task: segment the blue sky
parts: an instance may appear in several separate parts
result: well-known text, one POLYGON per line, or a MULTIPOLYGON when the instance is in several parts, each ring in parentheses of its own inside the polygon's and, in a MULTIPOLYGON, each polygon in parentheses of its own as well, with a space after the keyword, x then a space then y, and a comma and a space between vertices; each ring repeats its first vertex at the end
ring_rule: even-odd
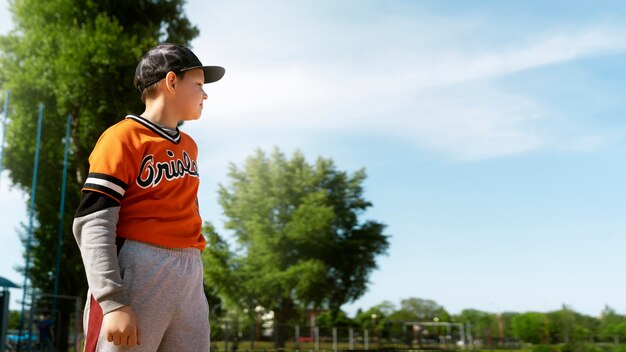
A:
MULTIPOLYGON (((433 299, 455 314, 468 307, 490 311, 550 311, 567 304, 579 312, 597 316, 606 304, 626 315, 626 282, 623 278, 626 219, 626 125, 622 116, 626 106, 626 3, 615 1, 519 1, 249 1, 207 2, 188 1, 186 12, 201 34, 192 44, 203 63, 224 65, 227 71, 224 80, 206 87, 210 97, 201 120, 183 126, 200 144, 202 179, 200 199, 203 217, 219 226, 223 221, 216 197, 217 184, 225 181, 228 162, 240 163, 258 147, 271 151, 274 145, 289 153, 300 148, 312 161, 317 155, 333 158, 340 169, 353 171, 364 166, 369 176, 365 184, 366 196, 375 206, 364 216, 386 223, 391 244, 388 255, 380 258, 367 293, 355 303, 344 306, 349 313, 388 300, 396 304, 408 297, 433 299)), ((0 274, 21 283, 21 277, 10 268, 21 262, 19 243, 13 229, 26 220, 25 196, 10 190, 5 171, 0 188, 0 219, 1 223, 0 274)), ((0 33, 9 31, 7 0, 0 1, 0 33)))

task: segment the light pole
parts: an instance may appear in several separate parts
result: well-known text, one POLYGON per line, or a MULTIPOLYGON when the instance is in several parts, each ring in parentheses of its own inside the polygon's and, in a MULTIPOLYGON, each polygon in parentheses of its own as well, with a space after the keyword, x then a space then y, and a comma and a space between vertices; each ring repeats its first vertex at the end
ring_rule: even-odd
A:
POLYGON ((438 346, 440 347, 441 345, 441 334, 440 336, 438 321, 439 323, 439 317, 434 317, 433 321, 435 326, 435 332, 438 343, 439 342, 438 346))
POLYGON ((374 312, 372 315, 371 313, 372 325, 372 336, 373 344, 379 345, 377 342, 376 329, 376 320, 377 316, 374 312))
MULTIPOLYGON (((31 259, 31 246, 33 234, 33 220, 35 212, 35 206, 37 179, 38 172, 40 143, 42 130, 42 121, 45 108, 44 103, 39 104, 38 122, 36 142, 33 175, 31 190, 30 206, 28 211, 29 217, 29 222, 26 245, 26 254, 24 274, 24 280, 22 296, 21 311, 18 337, 19 335, 21 338, 24 327, 25 317, 25 309, 26 297, 28 289, 29 271, 31 259)), ((32 332, 32 312, 34 308, 34 292, 34 288, 31 281, 30 291, 31 289, 31 313, 29 317, 28 335, 30 340, 32 332)), ((18 351, 21 351, 22 343, 20 342, 17 347, 18 351)))

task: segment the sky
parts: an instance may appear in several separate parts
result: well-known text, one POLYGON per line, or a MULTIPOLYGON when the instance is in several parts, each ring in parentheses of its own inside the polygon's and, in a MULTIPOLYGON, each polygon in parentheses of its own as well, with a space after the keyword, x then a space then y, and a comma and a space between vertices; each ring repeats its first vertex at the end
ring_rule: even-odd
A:
MULTIPOLYGON (((222 81, 205 86, 209 96, 201 119, 182 126, 199 143, 202 180, 199 197, 202 217, 220 227, 225 219, 217 202, 218 183, 225 184, 229 162, 240 165, 257 147, 269 152, 276 146, 289 155, 300 149, 311 162, 319 156, 333 159, 340 170, 366 169, 365 196, 374 206, 362 217, 386 223, 390 244, 388 254, 378 258, 378 267, 371 275, 367 292, 359 299, 342 307, 350 314, 388 300, 398 306, 402 299, 413 297, 432 299, 455 315, 467 307, 493 312, 558 311, 564 304, 581 313, 598 316, 606 304, 625 315, 626 221, 626 124, 623 117, 626 106, 626 3, 617 1, 376 1, 372 0, 312 1, 192 1, 185 6, 188 18, 201 32, 191 45, 204 64, 225 66, 226 74, 222 81)), ((12 188, 5 170, 0 183, 0 275, 21 285, 23 280, 13 268, 24 263, 15 229, 28 221, 25 208, 29 197, 12 188)), ((8 0, 0 0, 0 34, 11 30, 8 0)), ((12 290, 12 308, 21 296, 20 290, 12 290)))

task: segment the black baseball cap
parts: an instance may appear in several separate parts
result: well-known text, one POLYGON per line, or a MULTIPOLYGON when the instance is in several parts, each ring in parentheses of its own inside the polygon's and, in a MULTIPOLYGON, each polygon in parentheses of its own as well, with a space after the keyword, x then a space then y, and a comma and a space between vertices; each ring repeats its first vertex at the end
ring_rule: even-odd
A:
POLYGON ((224 76, 225 68, 218 66, 204 66, 193 52, 189 49, 181 45, 176 44, 164 43, 150 49, 141 59, 136 68, 134 83, 135 87, 141 92, 147 87, 157 82, 166 77, 167 73, 171 71, 175 73, 179 73, 193 69, 201 68, 204 72, 205 83, 211 83, 219 80, 224 76))

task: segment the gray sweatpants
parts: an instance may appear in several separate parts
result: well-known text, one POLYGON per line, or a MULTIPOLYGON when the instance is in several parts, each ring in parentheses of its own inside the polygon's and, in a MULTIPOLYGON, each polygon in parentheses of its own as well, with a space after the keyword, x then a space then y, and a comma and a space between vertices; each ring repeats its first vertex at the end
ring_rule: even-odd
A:
MULTIPOLYGON (((203 273, 201 257, 201 251, 195 248, 173 249, 160 247, 136 241, 126 240, 121 249, 118 258, 125 288, 129 293, 131 300, 131 306, 138 320, 138 326, 142 334, 141 345, 131 348, 121 348, 106 340, 101 331, 97 338, 96 351, 131 351, 135 352, 152 351, 210 351, 210 336, 208 304, 203 289, 203 273)), ((89 336, 89 328, 101 329, 102 314, 99 307, 92 307, 96 303, 89 293, 84 319, 85 335, 89 336)))

